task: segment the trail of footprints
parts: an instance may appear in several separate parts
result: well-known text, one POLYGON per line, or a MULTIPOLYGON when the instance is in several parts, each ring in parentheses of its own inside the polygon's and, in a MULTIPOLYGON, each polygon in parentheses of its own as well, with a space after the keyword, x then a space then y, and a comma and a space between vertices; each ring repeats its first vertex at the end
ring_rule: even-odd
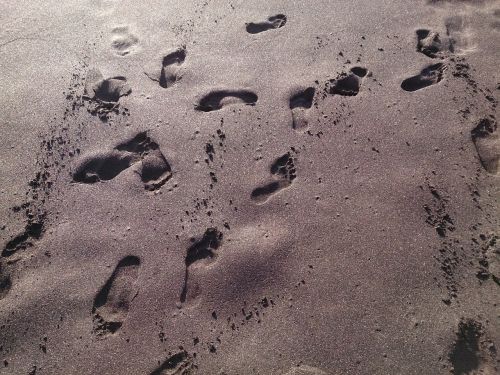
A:
MULTIPOLYGON (((144 131, 132 138, 115 146, 112 150, 85 157, 80 160, 72 176, 74 183, 91 184, 112 180, 125 170, 133 167, 139 176, 147 191, 156 191, 172 177, 171 167, 157 143, 144 131)), ((138 289, 137 283, 141 264, 140 258, 130 255, 120 260, 109 278, 96 295, 92 309, 93 330, 96 335, 102 337, 114 334, 122 327, 138 289)), ((195 297, 193 271, 201 264, 207 265, 215 260, 223 239, 223 234, 215 228, 208 228, 201 238, 193 239, 186 252, 184 263, 185 271, 183 284, 179 299, 182 304, 195 297)), ((124 76, 116 76, 105 79, 97 69, 88 71, 84 97, 92 103, 94 113, 101 117, 116 109, 121 97, 129 95, 132 91, 124 76)), ((421 28, 416 31, 416 50, 432 59, 443 59, 465 45, 460 18, 447 19, 447 36, 443 38, 436 32, 421 28)), ((297 176, 293 149, 273 161, 269 167, 270 181, 254 189, 249 196, 259 206, 284 189, 290 187, 297 176)), ((484 169, 493 175, 499 173, 500 141, 495 118, 483 118, 471 132, 471 137, 484 169)), ((194 109, 201 112, 217 111, 232 105, 256 106, 259 95, 248 89, 224 89, 211 91, 200 97, 194 109)), ((151 66, 145 69, 145 74, 163 88, 169 88, 182 78, 181 70, 187 55, 185 47, 180 47, 166 53, 151 66)), ((308 127, 308 113, 314 102, 316 90, 311 86, 293 92, 289 99, 292 129, 301 130, 308 127)), ((365 67, 354 67, 347 73, 343 73, 327 82, 328 94, 349 97, 358 95, 363 79, 370 74, 365 67)), ((446 65, 442 61, 425 67, 417 74, 402 81, 401 88, 405 91, 412 92, 437 84, 442 80, 446 65)), ((192 358, 183 350, 170 356, 153 371, 150 375, 188 374, 195 368, 192 358)), ((118 56, 125 56, 133 52, 137 47, 139 39, 124 26, 112 29, 112 49, 118 56)), ((255 34, 284 27, 288 18, 282 14, 277 14, 262 22, 251 22, 246 24, 246 32, 255 34)), ((7 257, 18 250, 19 243, 27 244, 30 238, 37 238, 37 228, 28 228, 23 235, 10 241, 2 251, 2 257, 7 257)), ((0 262, 0 300, 6 296, 11 286, 11 277, 0 262)), ((323 373, 319 370, 305 367, 293 370, 288 373, 323 373)), ((460 359, 450 358, 458 368, 460 359)), ((460 354, 461 349, 458 341, 455 351, 460 354)))

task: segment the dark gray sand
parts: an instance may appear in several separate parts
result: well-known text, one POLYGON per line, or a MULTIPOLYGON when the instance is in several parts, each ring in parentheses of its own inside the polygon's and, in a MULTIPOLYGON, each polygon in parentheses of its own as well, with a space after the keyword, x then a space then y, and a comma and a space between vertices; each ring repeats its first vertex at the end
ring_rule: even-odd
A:
POLYGON ((2 146, 0 150, 0 374, 63 374, 201 374, 374 375, 497 374, 499 369, 500 323, 499 177, 500 135, 497 122, 500 81, 500 1, 415 0, 213 1, 23 0, 0 4, 0 110, 2 146))

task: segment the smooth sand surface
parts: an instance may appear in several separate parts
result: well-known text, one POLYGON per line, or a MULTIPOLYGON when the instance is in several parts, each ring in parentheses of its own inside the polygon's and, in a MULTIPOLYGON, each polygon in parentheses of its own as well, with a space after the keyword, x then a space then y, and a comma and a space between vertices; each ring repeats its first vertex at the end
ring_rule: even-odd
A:
POLYGON ((500 322, 499 177, 500 137, 496 119, 500 79, 500 1, 377 0, 241 1, 21 0, 0 4, 0 138, 0 229, 0 374, 151 374, 277 374, 282 375, 413 374, 494 375, 499 370, 500 322))

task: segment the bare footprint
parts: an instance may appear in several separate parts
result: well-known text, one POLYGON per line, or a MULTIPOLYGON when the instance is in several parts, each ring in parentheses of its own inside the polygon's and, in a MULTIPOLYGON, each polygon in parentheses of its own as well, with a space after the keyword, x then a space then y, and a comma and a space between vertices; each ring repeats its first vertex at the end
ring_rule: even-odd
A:
POLYGON ((401 85, 401 88, 406 91, 413 92, 438 83, 442 80, 445 67, 444 63, 438 63, 426 67, 418 74, 404 80, 401 85))
POLYGON ((170 356, 160 365, 156 369, 149 374, 152 375, 187 375, 191 374, 194 367, 193 363, 191 358, 186 351, 181 351, 170 356))
POLYGON ((187 54, 185 47, 180 47, 169 52, 162 57, 161 62, 146 69, 145 73, 150 79, 159 83, 162 88, 169 88, 181 79, 180 68, 184 62, 187 54))
POLYGON ((499 173, 500 159, 500 137, 497 129, 497 125, 494 119, 484 118, 479 123, 471 132, 471 137, 476 149, 482 165, 487 172, 495 175, 499 173))
POLYGON ((275 160, 271 165, 270 171, 275 181, 270 182, 253 190, 250 198, 258 204, 261 204, 267 201, 272 196, 285 188, 290 186, 296 177, 296 171, 293 157, 289 151, 287 153, 275 160))
POLYGON ((491 350, 491 341, 486 338, 484 328, 480 323, 470 319, 462 319, 458 326, 457 336, 448 358, 453 368, 452 373, 456 375, 468 375, 477 374, 492 375, 496 373, 494 364, 496 361, 494 357, 496 353, 491 350))
POLYGON ((258 96, 254 92, 247 90, 216 90, 205 95, 200 99, 198 104, 196 105, 195 109, 199 111, 208 112, 222 109, 224 106, 238 104, 249 105, 254 106, 258 100, 258 96))
POLYGON ((106 103, 117 103, 121 97, 131 94, 131 88, 127 83, 126 78, 122 76, 118 76, 105 79, 103 77, 99 70, 95 69, 91 69, 87 74, 85 85, 85 95, 87 98, 106 103))
POLYGON ((33 241, 38 240, 41 238, 45 230, 45 216, 44 215, 40 216, 36 216, 28 221, 23 232, 17 235, 8 242, 7 243, 2 251, 1 256, 5 258, 9 257, 16 253, 17 251, 26 249, 33 246, 33 241))
POLYGON ((128 26, 120 26, 112 29, 111 34, 112 34, 111 43, 111 47, 115 54, 121 56, 125 56, 132 53, 137 47, 139 40, 135 35, 131 33, 128 26))
POLYGON ((72 178, 74 182, 90 184, 113 179, 125 170, 139 163, 138 172, 146 190, 153 191, 158 189, 166 183, 172 176, 171 167, 163 154, 160 150, 158 144, 149 137, 147 132, 141 132, 131 139, 116 146, 112 151, 87 157, 82 160, 76 168, 72 178))
POLYGON ((93 317, 94 332, 99 336, 104 336, 116 333, 121 327, 128 313, 131 304, 137 293, 135 286, 138 275, 140 264, 140 259, 135 256, 127 256, 120 261, 113 272, 111 276, 95 297, 92 311, 93 317))
POLYGON ((246 31, 251 34, 255 34, 263 32, 269 30, 280 28, 286 25, 287 19, 286 15, 281 14, 277 14, 268 18, 267 20, 263 22, 255 23, 251 22, 246 24, 246 31))
POLYGON ((304 128, 308 126, 307 109, 311 108, 313 102, 315 91, 314 87, 309 87, 291 96, 289 103, 290 108, 292 113, 292 127, 295 129, 300 129, 304 128))
POLYGON ((120 152, 115 150, 106 153, 94 155, 85 159, 83 159, 77 167, 73 175, 73 182, 90 184, 102 181, 111 180, 128 168, 138 160, 133 154, 120 152))
POLYGON ((425 29, 420 29, 416 31, 417 39, 417 51, 429 57, 434 58, 442 58, 446 56, 446 52, 450 52, 450 47, 447 41, 442 41, 439 33, 435 32, 425 29))
POLYGON ((193 264, 202 261, 202 260, 213 259, 216 255, 215 251, 218 249, 222 242, 223 234, 215 228, 208 228, 201 239, 197 241, 193 239, 194 243, 187 249, 185 260, 185 275, 183 287, 180 297, 180 302, 183 303, 186 301, 188 295, 189 277, 189 271, 193 264))
POLYGON ((329 87, 329 93, 333 95, 350 96, 355 96, 359 93, 361 84, 361 80, 368 74, 368 70, 363 67, 352 67, 349 73, 342 73, 335 79, 330 80, 329 87))

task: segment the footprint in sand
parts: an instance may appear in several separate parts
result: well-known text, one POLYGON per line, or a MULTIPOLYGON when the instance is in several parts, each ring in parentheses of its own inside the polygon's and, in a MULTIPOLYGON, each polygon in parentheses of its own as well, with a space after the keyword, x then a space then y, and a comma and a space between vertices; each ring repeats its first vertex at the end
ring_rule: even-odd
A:
POLYGON ((275 160, 271 165, 270 170, 271 174, 275 180, 262 186, 258 187, 251 192, 251 199, 258 204, 261 204, 267 201, 272 196, 285 188, 289 187, 296 177, 296 171, 294 159, 289 151, 287 153, 275 160))
POLYGON ((137 172, 140 176, 146 190, 151 191, 157 190, 167 182, 172 176, 171 168, 168 162, 159 148, 159 145, 148 136, 147 132, 141 132, 130 140, 120 144, 111 151, 86 157, 79 164, 76 168, 73 174, 73 181, 80 183, 90 184, 113 179, 125 170, 132 166, 138 166, 137 172))
POLYGON ((254 106, 258 100, 258 96, 254 92, 247 90, 215 90, 203 96, 195 107, 195 109, 199 111, 208 112, 212 111, 219 110, 226 106, 240 104, 254 106))
POLYGON ((166 359, 163 363, 150 373, 150 375, 186 375, 191 374, 194 367, 191 358, 186 351, 182 351, 172 355, 166 359))
POLYGON ((314 87, 310 87, 295 93, 290 97, 289 104, 290 109, 292 113, 292 127, 297 130, 305 128, 308 126, 307 111, 312 105, 314 97, 315 91, 314 87))
POLYGON ((452 346, 448 358, 453 368, 451 373, 459 375, 465 375, 480 374, 491 375, 495 374, 496 351, 492 351, 491 341, 486 337, 486 333, 482 324, 472 319, 462 319, 459 323, 455 341, 452 346))
POLYGON ((406 91, 413 92, 438 83, 442 80, 445 67, 444 63, 438 63, 426 67, 422 69, 420 73, 416 75, 406 79, 401 83, 401 88, 406 91))
POLYGON ((131 33, 128 26, 120 26, 112 29, 111 34, 112 35, 111 42, 111 47, 115 54, 121 56, 125 56, 132 53, 137 47, 139 40, 135 35, 131 33))
POLYGON ((120 329, 128 313, 131 304, 137 293, 135 286, 139 271, 140 265, 140 259, 135 256, 127 256, 120 261, 108 280, 95 297, 92 311, 93 317, 94 333, 100 336, 104 336, 115 333, 120 329))
POLYGON ((471 132, 471 137, 476 149, 482 165, 487 172, 495 175, 499 174, 500 158, 500 137, 498 133, 496 121, 492 118, 484 118, 479 123, 471 132))
POLYGON ((132 90, 128 84, 126 78, 122 76, 117 76, 105 79, 99 70, 95 69, 91 69, 87 74, 84 91, 84 94, 86 98, 106 103, 117 103, 122 96, 125 96, 130 94, 132 90))
POLYGON ((251 34, 255 34, 263 32, 269 30, 280 28, 286 25, 287 19, 286 15, 280 14, 269 17, 266 21, 257 23, 251 22, 246 24, 246 31, 251 34))
POLYGON ((36 216, 28 221, 23 232, 17 235, 8 242, 7 243, 2 251, 1 256, 6 258, 12 255, 18 251, 26 249, 33 246, 33 241, 40 239, 44 233, 45 228, 45 216, 43 215, 41 216, 36 216))
POLYGON ((152 65, 145 68, 145 73, 150 79, 159 83, 162 88, 169 88, 182 78, 180 70, 186 58, 187 53, 185 47, 180 47, 168 52, 159 59, 161 61, 155 61, 152 65))
POLYGON ((349 73, 343 73, 339 75, 336 79, 331 79, 329 82, 329 93, 333 95, 350 96, 354 96, 358 95, 363 78, 368 75, 368 70, 363 67, 352 67, 349 73))
POLYGON ((2 300, 9 293, 11 286, 11 279, 9 273, 5 270, 5 266, 1 263, 0 264, 0 300, 2 300))
POLYGON ((193 265, 202 261, 206 264, 210 260, 216 257, 216 251, 220 246, 224 235, 215 228, 208 228, 201 239, 197 240, 193 239, 193 243, 187 250, 185 261, 185 275, 183 287, 180 297, 180 302, 184 303, 188 297, 189 277, 189 272, 193 265))
POLYGON ((449 44, 447 40, 443 41, 438 33, 427 29, 420 29, 416 31, 417 39, 417 51, 431 58, 444 58, 447 52, 450 52, 450 48, 449 44))

